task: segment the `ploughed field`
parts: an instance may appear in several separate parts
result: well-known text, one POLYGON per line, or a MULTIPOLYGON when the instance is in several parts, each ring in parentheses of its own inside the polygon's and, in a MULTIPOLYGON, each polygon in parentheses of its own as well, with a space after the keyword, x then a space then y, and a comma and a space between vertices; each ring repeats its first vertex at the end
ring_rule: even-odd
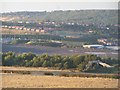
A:
POLYGON ((40 54, 47 53, 51 55, 56 54, 68 55, 79 54, 95 54, 99 56, 105 57, 109 57, 116 58, 118 57, 118 53, 119 52, 105 49, 91 49, 77 48, 67 48, 53 47, 44 46, 30 45, 21 44, 13 45, 7 44, 3 44, 2 47, 2 52, 7 52, 11 51, 17 53, 25 53, 32 52, 36 54, 40 54))
MULTIPOLYGON (((10 88, 8 87, 13 88, 13 87, 16 88, 117 88, 118 86, 118 79, 107 78, 93 77, 95 78, 91 77, 67 77, 55 75, 39 75, 25 74, 9 73, 2 73, 2 87, 5 88, 10 88)), ((59 72, 71 72, 68 70, 56 70, 45 68, 33 68, 17 67, 1 67, 3 71, 4 70, 14 70, 21 71, 21 70, 28 71, 41 71, 56 72, 56 71, 59 72)))

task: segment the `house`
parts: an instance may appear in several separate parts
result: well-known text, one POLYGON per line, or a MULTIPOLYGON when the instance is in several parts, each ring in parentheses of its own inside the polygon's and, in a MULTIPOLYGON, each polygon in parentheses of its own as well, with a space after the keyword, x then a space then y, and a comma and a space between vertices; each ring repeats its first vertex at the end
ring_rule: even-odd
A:
POLYGON ((7 28, 9 26, 5 25, 4 27, 7 28))
POLYGON ((35 29, 31 29, 31 31, 35 31, 35 29))
POLYGON ((42 30, 39 32, 44 33, 45 33, 45 30, 42 30))
POLYGON ((23 28, 23 30, 27 30, 27 28, 23 28))
POLYGON ((18 28, 21 30, 23 30, 23 27, 18 28))
POLYGON ((40 30, 38 29, 36 29, 36 32, 40 32, 40 30))
POLYGON ((16 26, 15 29, 19 30, 19 26, 16 26))
POLYGON ((12 29, 12 26, 7 27, 10 29, 12 29))
POLYGON ((12 29, 15 29, 15 26, 12 26, 12 29))
POLYGON ((105 38, 101 39, 96 40, 100 43, 102 43, 106 44, 107 40, 108 39, 103 39, 105 38))
POLYGON ((84 48, 104 48, 104 46, 103 45, 99 45, 95 44, 96 45, 83 45, 84 48))
POLYGON ((27 27, 27 31, 30 31, 32 29, 28 28, 27 27))

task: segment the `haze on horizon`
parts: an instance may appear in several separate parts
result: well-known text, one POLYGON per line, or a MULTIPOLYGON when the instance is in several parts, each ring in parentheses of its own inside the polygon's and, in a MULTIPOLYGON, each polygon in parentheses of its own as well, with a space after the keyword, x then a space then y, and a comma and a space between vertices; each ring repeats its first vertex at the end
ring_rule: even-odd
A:
POLYGON ((111 9, 118 9, 118 3, 116 2, 1 2, 0 5, 1 3, 0 13, 14 12, 27 11, 46 11, 50 12, 48 11, 64 10, 97 10, 106 9, 104 10, 111 9))

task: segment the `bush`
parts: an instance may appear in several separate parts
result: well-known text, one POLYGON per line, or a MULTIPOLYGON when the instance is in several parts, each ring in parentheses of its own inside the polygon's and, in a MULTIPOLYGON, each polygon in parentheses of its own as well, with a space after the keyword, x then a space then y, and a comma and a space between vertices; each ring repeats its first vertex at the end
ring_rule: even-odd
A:
POLYGON ((45 72, 44 75, 52 75, 53 77, 54 74, 50 72, 45 72))
POLYGON ((119 75, 115 75, 111 78, 116 79, 120 79, 120 76, 119 75))

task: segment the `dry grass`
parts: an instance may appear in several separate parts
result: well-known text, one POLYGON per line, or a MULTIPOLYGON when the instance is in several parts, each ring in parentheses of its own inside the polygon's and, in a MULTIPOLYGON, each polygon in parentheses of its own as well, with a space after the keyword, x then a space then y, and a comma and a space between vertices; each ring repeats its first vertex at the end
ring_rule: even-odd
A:
MULTIPOLYGON (((2 87, 5 88, 9 87, 20 88, 117 88, 118 84, 118 79, 106 78, 92 78, 76 77, 69 77, 53 76, 46 76, 30 75, 14 74, 2 74, 2 87)), ((28 71, 32 70, 36 71, 40 70, 43 71, 41 70, 50 71, 56 71, 51 69, 45 68, 33 68, 17 67, 0 67, 1 68, 4 70, 28 70, 28 71)), ((58 71, 60 71, 59 69, 58 71)))
POLYGON ((67 77, 51 76, 40 76, 24 75, 3 75, 2 78, 3 82, 2 80, 3 87, 12 87, 19 88, 17 87, 22 88, 60 88, 58 87, 62 88, 60 87, 65 88, 116 88, 118 84, 118 80, 116 79, 100 78, 88 78, 72 77, 67 77))
POLYGON ((20 71, 18 70, 31 71, 65 71, 70 72, 70 70, 55 70, 45 67, 47 68, 43 67, 16 67, 12 66, 14 67, 10 66, 11 67, 7 66, 0 66, 1 69, 4 70, 16 70, 20 71))

